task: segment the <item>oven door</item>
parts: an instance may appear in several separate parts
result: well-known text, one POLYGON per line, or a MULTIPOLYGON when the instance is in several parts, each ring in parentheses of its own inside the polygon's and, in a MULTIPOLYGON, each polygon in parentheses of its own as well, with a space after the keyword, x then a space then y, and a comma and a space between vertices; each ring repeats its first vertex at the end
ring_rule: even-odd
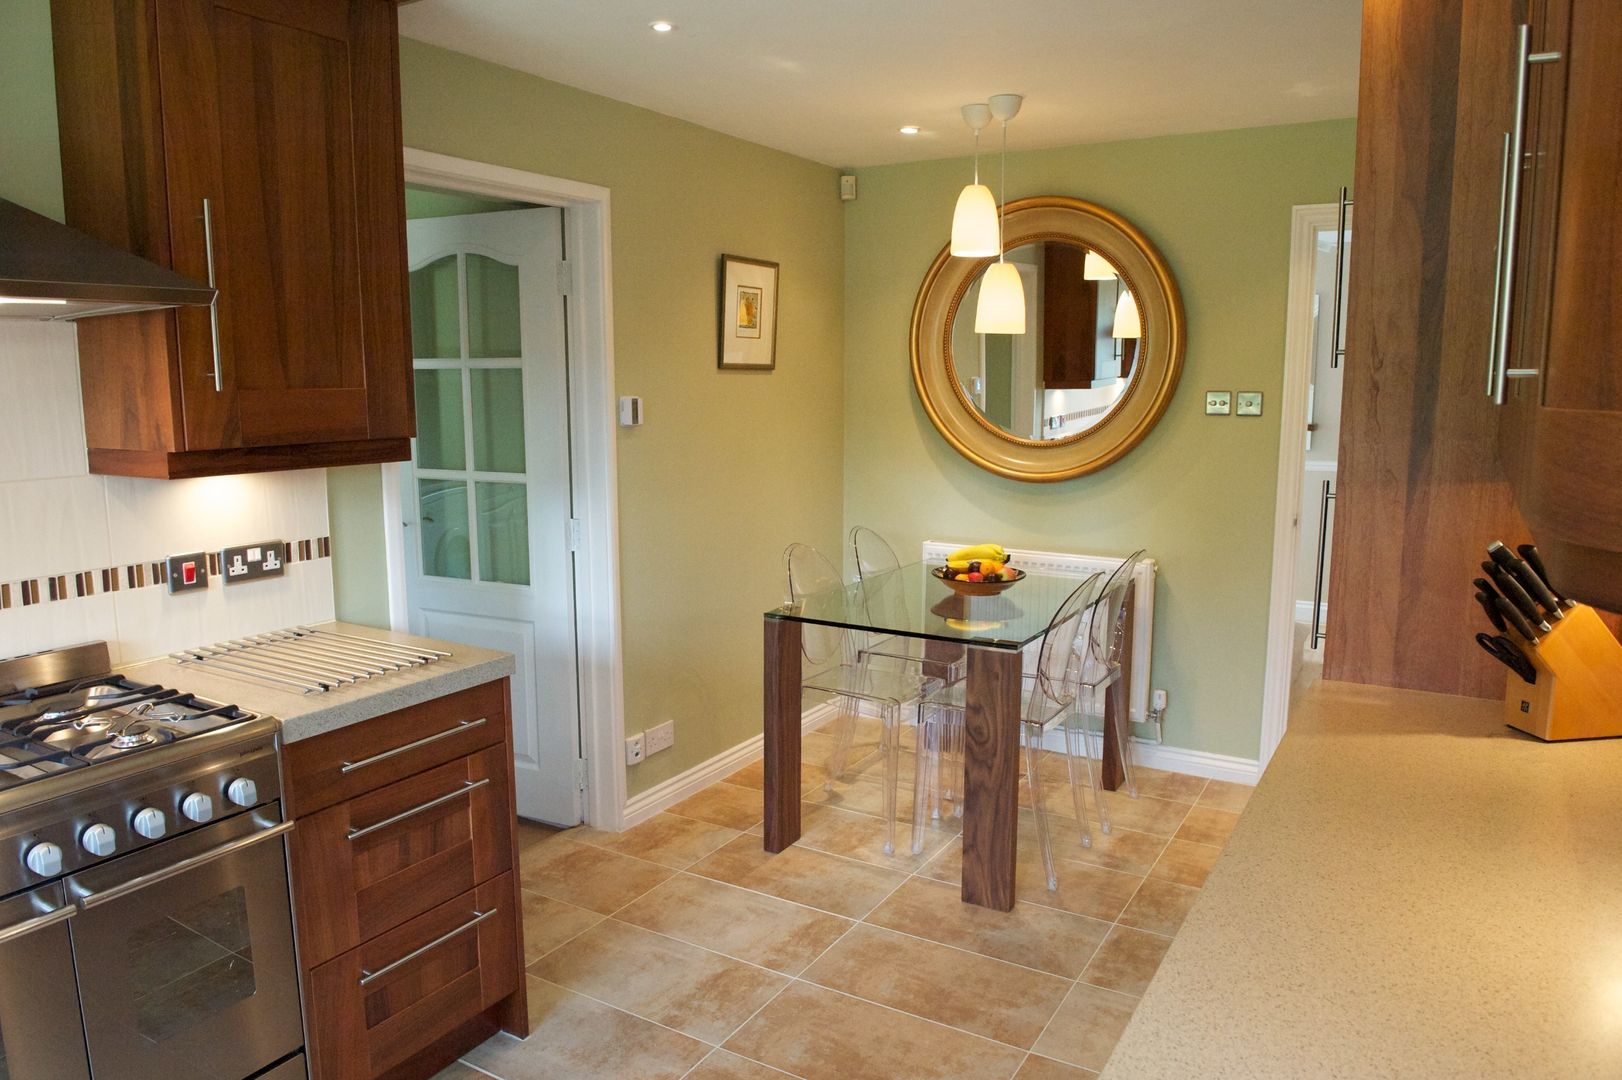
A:
POLYGON ((283 834, 293 826, 279 822, 278 806, 273 804, 156 845, 66 879, 69 894, 81 909, 70 925, 89 1058, 96 1080, 240 1080, 299 1050, 303 1042, 283 834))
POLYGON ((79 910, 66 901, 61 884, 53 884, 0 901, 0 1080, 88 1080, 89 1074, 75 983, 68 922, 79 910))

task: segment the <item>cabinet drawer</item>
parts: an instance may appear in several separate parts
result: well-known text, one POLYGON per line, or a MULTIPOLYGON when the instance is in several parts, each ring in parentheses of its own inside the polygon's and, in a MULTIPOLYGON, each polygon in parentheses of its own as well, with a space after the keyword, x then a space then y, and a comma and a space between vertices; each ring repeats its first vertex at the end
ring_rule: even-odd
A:
POLYGON ((521 975, 515 943, 517 928, 512 875, 505 874, 443 903, 411 921, 311 971, 308 978, 309 1035, 313 1074, 327 1080, 371 1078, 402 1062, 517 989, 521 975))
POLYGON ((292 841, 293 887, 302 965, 309 969, 400 924, 511 868, 511 817, 505 744, 498 744, 300 819, 292 841))
POLYGON ((308 739, 288 743, 283 750, 284 796, 290 817, 301 817, 506 739, 507 724, 507 681, 501 679, 308 739))

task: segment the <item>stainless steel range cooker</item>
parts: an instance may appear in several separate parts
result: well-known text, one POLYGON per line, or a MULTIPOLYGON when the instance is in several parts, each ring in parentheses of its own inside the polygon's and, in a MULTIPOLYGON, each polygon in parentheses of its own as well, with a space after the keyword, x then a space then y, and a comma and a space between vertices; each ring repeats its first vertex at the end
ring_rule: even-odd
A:
POLYGON ((235 707, 112 674, 105 642, 0 662, 0 1080, 243 1080, 248 1077, 306 1080, 287 876, 277 752, 278 723, 235 707))

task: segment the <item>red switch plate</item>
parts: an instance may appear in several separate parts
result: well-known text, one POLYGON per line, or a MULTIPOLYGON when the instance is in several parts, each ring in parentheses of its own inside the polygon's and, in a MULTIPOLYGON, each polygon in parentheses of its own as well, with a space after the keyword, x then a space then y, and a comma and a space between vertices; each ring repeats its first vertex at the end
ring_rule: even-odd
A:
POLYGON ((185 562, 182 568, 182 579, 184 584, 191 585, 196 584, 197 572, 196 564, 192 562, 185 562))
POLYGON ((167 557, 168 589, 171 594, 182 592, 206 589, 208 584, 208 571, 205 553, 196 552, 167 557))

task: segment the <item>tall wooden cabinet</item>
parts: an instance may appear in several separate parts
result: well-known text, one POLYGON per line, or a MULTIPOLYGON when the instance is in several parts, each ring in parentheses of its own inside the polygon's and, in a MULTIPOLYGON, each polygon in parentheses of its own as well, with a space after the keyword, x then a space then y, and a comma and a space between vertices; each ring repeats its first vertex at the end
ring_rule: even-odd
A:
POLYGON ((216 307, 114 316, 79 323, 81 373, 91 469, 102 473, 171 477, 404 459, 414 432, 395 8, 392 0, 52 0, 53 32, 67 221, 75 227, 219 287, 216 307))

